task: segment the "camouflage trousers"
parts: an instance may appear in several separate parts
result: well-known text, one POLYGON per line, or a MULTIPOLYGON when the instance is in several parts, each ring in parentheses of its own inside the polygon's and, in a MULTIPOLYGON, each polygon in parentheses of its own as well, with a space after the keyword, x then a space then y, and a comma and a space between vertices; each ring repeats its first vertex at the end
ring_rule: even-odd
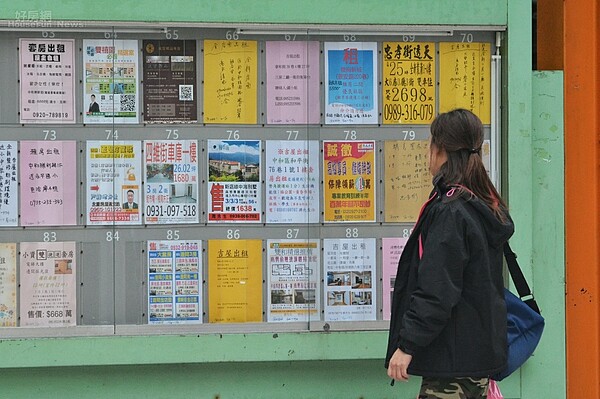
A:
POLYGON ((488 389, 489 378, 444 378, 424 377, 422 383, 418 399, 477 399, 486 398, 488 389))

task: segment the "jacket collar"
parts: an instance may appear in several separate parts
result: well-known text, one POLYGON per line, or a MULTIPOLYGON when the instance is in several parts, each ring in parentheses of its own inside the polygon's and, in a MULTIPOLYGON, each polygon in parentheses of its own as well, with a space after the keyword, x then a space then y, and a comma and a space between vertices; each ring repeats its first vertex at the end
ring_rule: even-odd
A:
POLYGON ((439 196, 446 194, 451 188, 446 183, 443 177, 443 174, 439 173, 433 178, 432 182, 434 187, 432 192, 436 192, 439 196))

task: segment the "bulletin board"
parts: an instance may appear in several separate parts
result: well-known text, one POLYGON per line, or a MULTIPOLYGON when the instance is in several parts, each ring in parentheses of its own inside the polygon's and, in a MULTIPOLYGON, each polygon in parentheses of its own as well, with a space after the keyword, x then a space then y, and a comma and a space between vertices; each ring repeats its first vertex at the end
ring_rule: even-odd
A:
POLYGON ((347 329, 385 329, 389 318, 389 297, 397 260, 431 186, 428 164, 429 126, 437 114, 460 106, 474 111, 484 122, 483 160, 496 185, 500 182, 499 106, 501 31, 428 27, 412 33, 330 30, 266 27, 263 31, 219 26, 154 27, 149 23, 146 30, 107 25, 102 29, 0 31, 0 231, 0 327, 6 336, 107 334, 347 329))

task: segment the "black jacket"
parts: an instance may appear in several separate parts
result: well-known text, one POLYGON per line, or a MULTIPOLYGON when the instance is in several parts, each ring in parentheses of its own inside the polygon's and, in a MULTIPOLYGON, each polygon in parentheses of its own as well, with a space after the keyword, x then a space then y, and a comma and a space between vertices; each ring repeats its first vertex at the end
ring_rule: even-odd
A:
POLYGON ((413 357, 407 372, 414 375, 437 377, 486 377, 504 369, 507 361, 507 321, 503 279, 503 245, 513 233, 514 226, 506 212, 507 221, 503 223, 499 221, 486 204, 468 193, 447 187, 437 178, 430 200, 424 208, 402 253, 398 267, 393 296, 389 340, 385 367, 398 347, 413 357), (419 253, 419 235, 422 246, 422 258, 419 253))

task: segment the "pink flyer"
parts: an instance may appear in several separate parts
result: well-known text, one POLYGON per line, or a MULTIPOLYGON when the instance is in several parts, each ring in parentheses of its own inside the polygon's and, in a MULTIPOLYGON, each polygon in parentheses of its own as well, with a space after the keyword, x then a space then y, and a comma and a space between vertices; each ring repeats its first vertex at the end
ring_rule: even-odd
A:
POLYGON ((320 93, 319 70, 319 43, 315 41, 307 42, 285 41, 266 41, 267 98, 267 124, 318 124, 320 120, 320 93))
POLYGON ((408 239, 408 237, 401 238, 382 238, 383 282, 383 320, 390 320, 391 310, 391 299, 396 278, 398 264, 401 254, 408 239))
POLYGON ((50 226, 77 225, 76 178, 76 141, 20 141, 21 225, 26 226, 50 226))

